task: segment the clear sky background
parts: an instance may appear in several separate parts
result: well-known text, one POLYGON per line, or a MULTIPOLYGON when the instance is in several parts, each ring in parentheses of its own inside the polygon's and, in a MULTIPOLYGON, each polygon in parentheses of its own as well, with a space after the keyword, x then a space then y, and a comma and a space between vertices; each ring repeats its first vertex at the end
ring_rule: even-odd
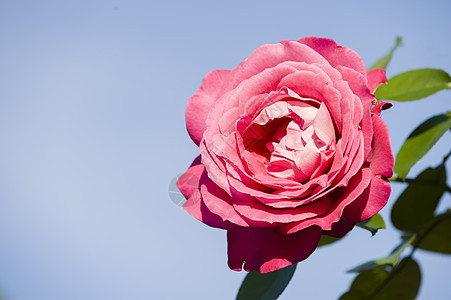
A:
MULTIPOLYGON (((234 1, 42 1, 0 0, 0 293, 7 300, 233 299, 245 274, 228 270, 225 232, 202 225, 169 199, 168 186, 173 177, 186 169, 198 152, 185 130, 184 111, 188 99, 198 87, 203 76, 211 69, 233 68, 261 44, 309 36, 329 37, 357 51, 369 66, 392 47, 398 34, 404 38, 403 46, 396 53, 388 71, 389 76, 414 68, 435 67, 451 72, 451 1, 234 1)), ((371 238, 369 233, 358 228, 337 244, 319 250, 299 265, 291 283, 280 299, 335 299, 347 290, 354 275, 345 272, 359 263, 388 254, 400 238, 389 223, 388 229, 371 238)), ((450 91, 444 91, 422 102, 398 103, 383 115, 390 129, 395 153, 415 126, 427 118, 450 108, 450 91)), ((419 299, 451 299, 451 257, 417 251, 415 255, 421 266, 423 278, 419 299)), ((448 134, 412 171, 408 177, 413 177, 428 165, 437 165, 448 151, 451 139, 448 134)), ((388 224, 390 207, 403 186, 394 182, 391 202, 382 212, 388 224)), ((451 204, 448 194, 442 201, 441 209, 451 204)))

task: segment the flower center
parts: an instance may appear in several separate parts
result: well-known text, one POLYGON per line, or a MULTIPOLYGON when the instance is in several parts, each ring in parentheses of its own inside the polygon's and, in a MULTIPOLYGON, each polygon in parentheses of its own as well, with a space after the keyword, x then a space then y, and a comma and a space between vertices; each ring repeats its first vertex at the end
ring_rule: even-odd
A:
POLYGON ((246 147, 250 151, 258 152, 264 160, 264 164, 269 174, 275 177, 289 179, 302 182, 320 175, 329 167, 334 154, 336 141, 334 125, 326 106, 322 103, 317 107, 298 100, 276 102, 262 110, 253 121, 249 129, 252 133, 252 143, 247 142, 254 147, 246 147))

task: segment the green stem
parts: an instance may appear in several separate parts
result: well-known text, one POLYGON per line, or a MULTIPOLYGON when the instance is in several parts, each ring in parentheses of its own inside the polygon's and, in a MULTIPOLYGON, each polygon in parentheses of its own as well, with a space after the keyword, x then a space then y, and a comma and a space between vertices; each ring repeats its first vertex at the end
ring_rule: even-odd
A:
MULTIPOLYGON (((445 213, 439 215, 437 219, 432 223, 420 234, 420 232, 417 232, 409 237, 416 236, 412 243, 412 250, 406 258, 411 260, 414 253, 426 236, 437 226, 445 219, 451 217, 451 208, 445 213)), ((409 260, 403 260, 399 265, 393 268, 390 273, 388 277, 382 283, 367 299, 370 299, 377 295, 389 282, 394 276, 404 268, 408 261, 409 260)))
POLYGON ((416 233, 416 237, 413 243, 412 244, 412 250, 409 256, 410 258, 416 250, 427 235, 444 220, 447 218, 451 217, 451 209, 446 212, 442 214, 437 216, 437 219, 426 228, 423 233, 418 232, 416 233))
POLYGON ((394 177, 390 177, 389 180, 389 181, 393 182, 397 182, 413 184, 420 185, 432 185, 440 187, 443 187, 447 192, 451 193, 451 189, 448 185, 444 184, 437 184, 436 182, 418 181, 417 179, 405 178, 394 177))
POLYGON ((442 165, 443 164, 445 164, 447 160, 451 155, 451 150, 443 159, 442 165))

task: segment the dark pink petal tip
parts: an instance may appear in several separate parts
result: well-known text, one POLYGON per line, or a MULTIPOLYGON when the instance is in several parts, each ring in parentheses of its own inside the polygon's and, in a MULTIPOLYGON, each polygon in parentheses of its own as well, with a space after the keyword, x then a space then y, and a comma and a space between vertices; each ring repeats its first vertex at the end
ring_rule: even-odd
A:
POLYGON ((367 75, 368 85, 368 86, 370 90, 372 94, 380 84, 387 84, 388 82, 387 78, 386 77, 386 71, 383 69, 375 69, 368 71, 367 75))
POLYGON ((393 105, 392 103, 379 101, 371 108, 371 111, 372 113, 377 115, 380 116, 381 112, 384 110, 386 110, 392 107, 393 105))

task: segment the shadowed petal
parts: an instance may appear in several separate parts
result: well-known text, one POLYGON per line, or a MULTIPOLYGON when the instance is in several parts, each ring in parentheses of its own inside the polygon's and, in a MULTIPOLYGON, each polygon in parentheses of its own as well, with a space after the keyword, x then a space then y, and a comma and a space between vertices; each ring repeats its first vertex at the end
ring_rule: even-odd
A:
POLYGON ((224 221, 228 221, 234 224, 241 226, 248 226, 247 222, 237 213, 231 203, 232 199, 226 192, 219 187, 207 176, 206 172, 201 174, 200 183, 201 195, 203 203, 205 204, 209 211, 216 215, 219 215, 224 221))
POLYGON ((205 169, 203 165, 199 163, 200 159, 197 158, 192 165, 177 181, 177 186, 188 201, 182 206, 188 213, 200 221, 210 226, 218 228, 227 229, 235 228, 236 226, 228 221, 224 221, 221 217, 213 213, 207 208, 203 202, 199 188, 200 183, 200 179, 205 169))
POLYGON ((369 186, 361 195, 346 208, 344 214, 346 218, 352 222, 357 223, 367 220, 373 216, 381 210, 386 204, 390 194, 391 190, 389 181, 379 177, 380 176, 373 176, 369 186))
POLYGON ((240 228, 229 230, 227 235, 228 243, 228 263, 230 268, 237 271, 241 271, 243 267, 247 271, 258 271, 261 273, 268 273, 285 267, 306 259, 316 248, 321 236, 322 230, 316 226, 312 226, 296 233, 287 235, 280 232, 275 228, 240 228))

